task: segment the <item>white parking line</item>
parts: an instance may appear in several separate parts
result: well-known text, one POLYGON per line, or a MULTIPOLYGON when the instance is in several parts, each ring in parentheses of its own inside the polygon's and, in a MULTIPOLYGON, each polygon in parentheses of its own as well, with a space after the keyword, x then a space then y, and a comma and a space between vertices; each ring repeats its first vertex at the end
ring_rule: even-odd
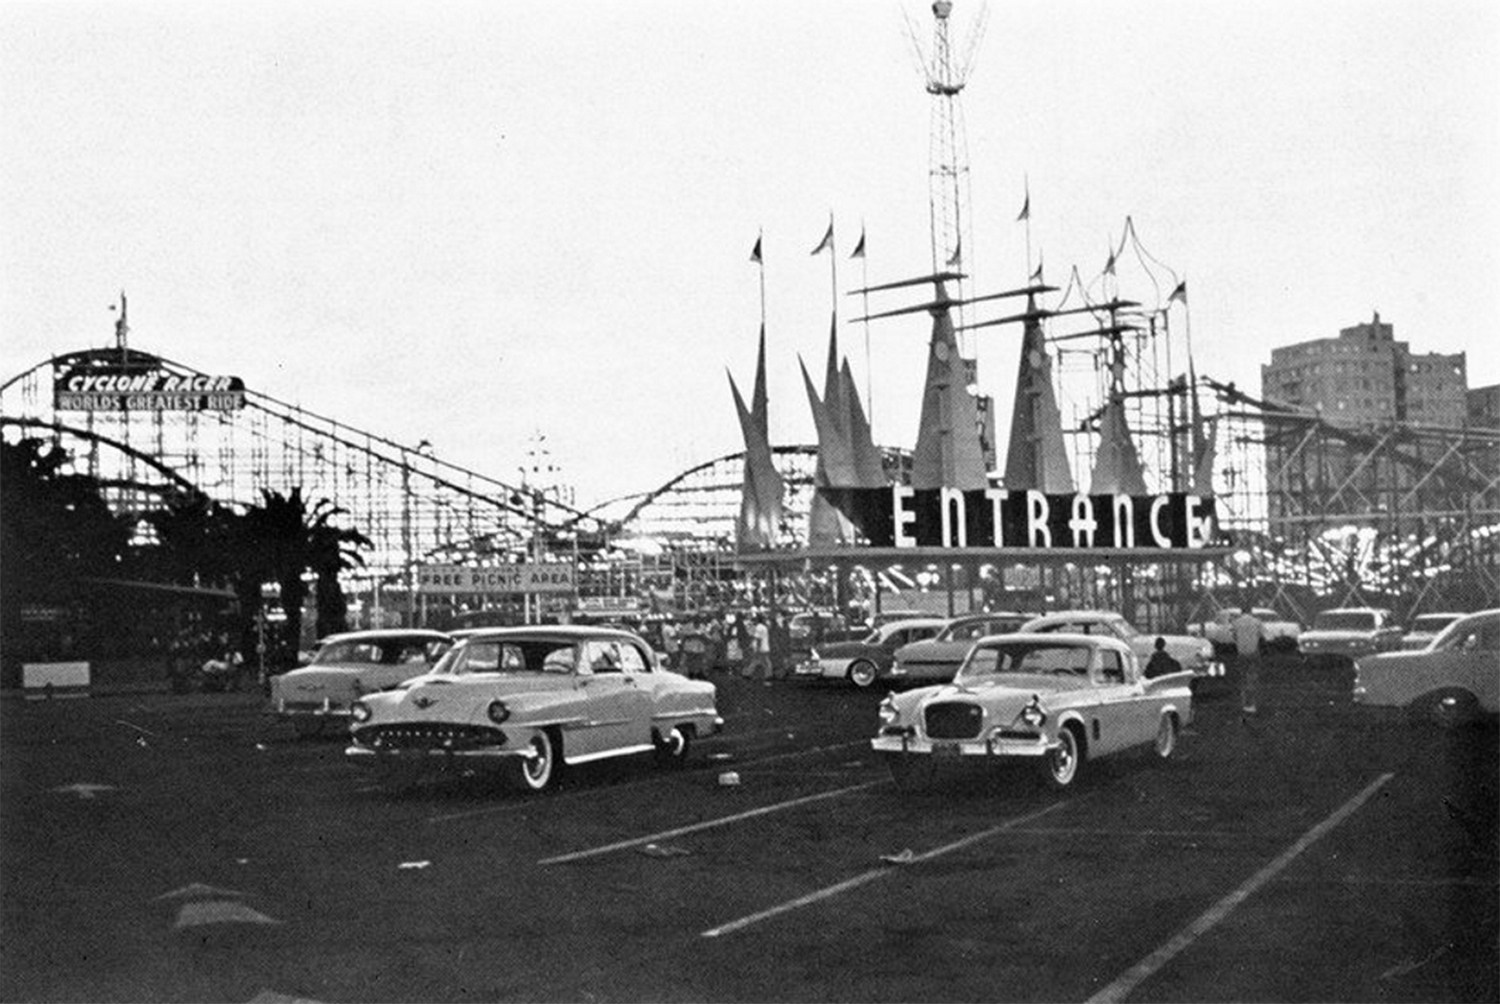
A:
POLYGON ((1361 807, 1381 787, 1393 778, 1394 774, 1386 773, 1377 778, 1333 813, 1302 836, 1297 842, 1162 945, 1114 981, 1086 1000, 1086 1004, 1113 1004, 1124 1000, 1132 991, 1195 941, 1222 921, 1252 894, 1270 881, 1297 857, 1361 807))
POLYGON ((870 788, 887 782, 879 780, 803 797, 750 810, 740 813, 620 842, 539 860, 538 865, 559 864, 583 859, 725 825, 870 788))
MULTIPOLYGON (((902 870, 900 867, 884 867, 866 872, 844 881, 798 898, 702 932, 701 937, 714 938, 741 930, 754 924, 824 900, 902 870)), ((1067 804, 1076 804, 1079 800, 1073 799, 1066 802, 1057 802, 1038 811, 1019 817, 927 852, 912 856, 905 865, 917 864, 969 846, 1039 818, 1067 804)))

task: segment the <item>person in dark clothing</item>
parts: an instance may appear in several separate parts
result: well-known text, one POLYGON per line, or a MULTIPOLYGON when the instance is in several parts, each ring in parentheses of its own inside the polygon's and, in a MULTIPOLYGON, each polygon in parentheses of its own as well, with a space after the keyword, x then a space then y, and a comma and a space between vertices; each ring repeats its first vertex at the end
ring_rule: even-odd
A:
POLYGON ((1144 676, 1148 679, 1182 671, 1182 664, 1167 652, 1165 638, 1157 637, 1154 644, 1154 651, 1147 663, 1144 670, 1144 676))

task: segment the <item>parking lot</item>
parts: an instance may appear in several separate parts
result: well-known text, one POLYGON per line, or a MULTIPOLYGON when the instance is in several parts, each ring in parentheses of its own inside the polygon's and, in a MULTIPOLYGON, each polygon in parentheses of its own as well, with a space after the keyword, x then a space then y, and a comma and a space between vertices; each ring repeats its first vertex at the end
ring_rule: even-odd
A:
POLYGON ((1307 670, 1289 659, 1269 666, 1257 717, 1245 719, 1224 682, 1200 695, 1196 720, 1171 762, 1140 755, 1093 764, 1079 787, 1059 796, 1026 772, 952 774, 925 794, 900 794, 868 748, 880 695, 829 685, 718 678, 725 734, 702 742, 687 770, 662 771, 648 757, 572 769, 555 792, 526 797, 479 778, 455 778, 391 796, 349 767, 338 739, 298 740, 250 694, 103 695, 73 700, 0 702, 4 861, 0 993, 6 1000, 809 1000, 1493 1000, 1500 996, 1496 736, 1493 726, 1440 735, 1348 704, 1348 673, 1307 670))

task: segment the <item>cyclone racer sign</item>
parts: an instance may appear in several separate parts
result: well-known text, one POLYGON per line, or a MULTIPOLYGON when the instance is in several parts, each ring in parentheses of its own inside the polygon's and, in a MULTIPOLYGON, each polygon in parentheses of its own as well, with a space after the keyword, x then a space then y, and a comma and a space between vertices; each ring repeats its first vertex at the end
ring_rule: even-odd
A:
POLYGON ((160 367, 91 366, 78 366, 62 372, 54 379, 54 409, 75 411, 226 411, 242 409, 245 404, 245 387, 240 377, 174 373, 160 367))
POLYGON ((1201 550, 1218 543, 1213 497, 1167 492, 1155 495, 1047 494, 1032 490, 962 490, 950 488, 918 490, 898 485, 885 489, 817 489, 856 526, 870 547, 899 548, 927 547, 1113 551, 1124 550, 1184 551, 1201 550))

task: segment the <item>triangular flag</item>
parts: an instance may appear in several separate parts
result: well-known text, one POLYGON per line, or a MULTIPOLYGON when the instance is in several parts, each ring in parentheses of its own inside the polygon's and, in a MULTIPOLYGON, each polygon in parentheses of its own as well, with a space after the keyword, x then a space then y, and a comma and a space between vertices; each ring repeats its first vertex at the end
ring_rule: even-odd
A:
POLYGON ((861 234, 855 248, 849 257, 852 259, 865 257, 865 245, 866 235, 862 226, 861 234))
POLYGON ((750 261, 758 264, 762 263, 762 237, 759 235, 750 255, 750 261))
POLYGON ((962 258, 961 237, 956 245, 952 254, 945 264, 949 267, 959 267, 962 263, 962 258))
POLYGON ((1043 282, 1043 265, 1041 256, 1039 254, 1038 264, 1036 268, 1032 273, 1030 277, 1030 281, 1037 283, 1043 282))
POLYGON ((831 217, 827 230, 821 241, 813 250, 811 254, 816 255, 831 248, 833 244, 834 234, 834 225, 831 217))
POLYGON ((1187 300, 1186 282, 1184 278, 1178 285, 1169 297, 1168 302, 1169 306, 1174 301, 1179 301, 1186 305, 1187 300))
POLYGON ((1022 208, 1016 219, 1017 222, 1029 220, 1030 213, 1029 194, 1029 190, 1026 195, 1022 208))
POLYGON ((1116 257, 1115 251, 1111 248, 1104 270, 1104 274, 1111 275, 1115 275, 1116 257))

